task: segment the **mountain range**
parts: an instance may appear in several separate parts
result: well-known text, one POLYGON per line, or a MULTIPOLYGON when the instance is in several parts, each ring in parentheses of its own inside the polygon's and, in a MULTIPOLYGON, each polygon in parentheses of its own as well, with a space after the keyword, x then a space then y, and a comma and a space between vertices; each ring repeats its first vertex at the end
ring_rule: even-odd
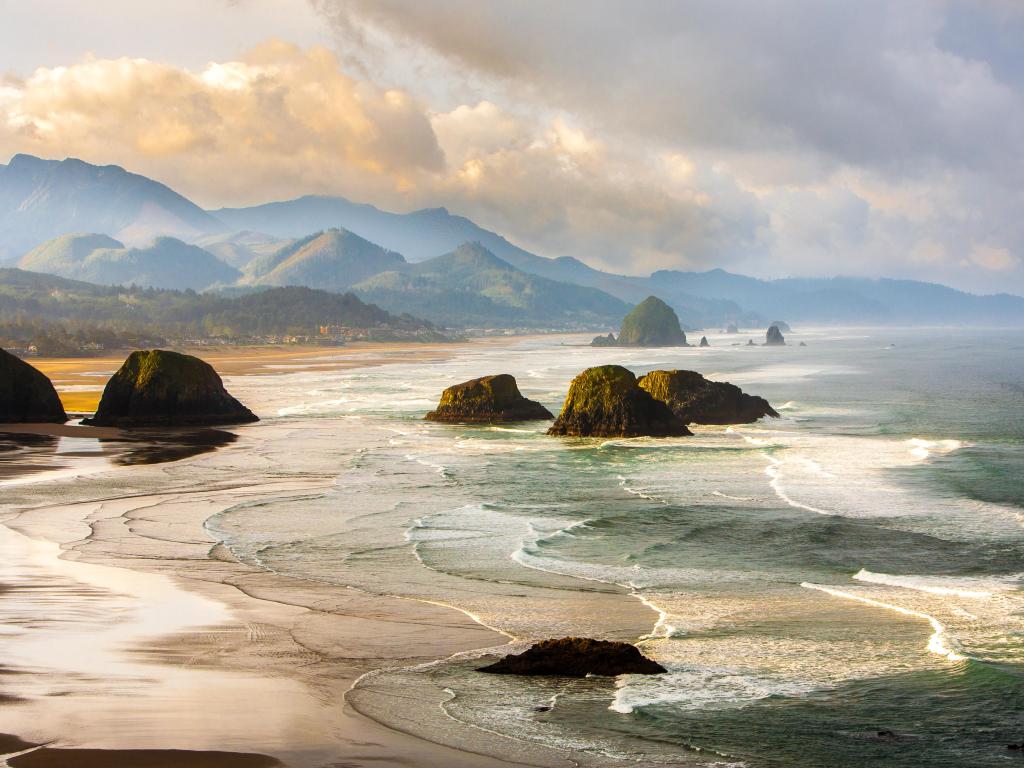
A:
POLYGON ((669 303, 689 329, 735 322, 746 327, 764 326, 771 317, 804 323, 1024 325, 1024 298, 1009 295, 977 296, 935 284, 906 280, 874 280, 844 277, 761 280, 716 269, 705 272, 660 271, 646 277, 618 275, 598 270, 573 257, 547 258, 525 251, 505 238, 441 207, 397 214, 337 197, 312 196, 248 207, 206 211, 164 185, 116 166, 96 166, 73 158, 58 161, 17 154, 0 171, 0 262, 97 283, 247 292, 292 285, 355 293, 394 311, 411 311, 444 325, 614 328, 631 306, 654 294, 669 303))

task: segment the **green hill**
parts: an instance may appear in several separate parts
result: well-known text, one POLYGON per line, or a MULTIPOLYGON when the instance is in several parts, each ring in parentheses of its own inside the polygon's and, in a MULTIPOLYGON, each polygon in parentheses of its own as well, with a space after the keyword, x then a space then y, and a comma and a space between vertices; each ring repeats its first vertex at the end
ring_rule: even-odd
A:
POLYGON ((599 290, 554 281, 521 271, 500 259, 478 243, 468 243, 447 254, 416 264, 376 275, 351 287, 356 294, 387 309, 406 311, 432 321, 454 326, 586 327, 618 322, 629 309, 629 305, 599 290))
POLYGON ((687 344, 685 333, 681 329, 678 317, 673 309, 663 301, 654 296, 649 296, 632 310, 622 321, 621 330, 617 343, 621 346, 679 346, 687 344))
POLYGON ((331 229, 324 232, 319 232, 288 244, 271 254, 254 258, 246 267, 244 283, 269 286, 304 286, 332 291, 340 291, 384 271, 399 269, 407 263, 401 255, 387 250, 344 229, 331 229))

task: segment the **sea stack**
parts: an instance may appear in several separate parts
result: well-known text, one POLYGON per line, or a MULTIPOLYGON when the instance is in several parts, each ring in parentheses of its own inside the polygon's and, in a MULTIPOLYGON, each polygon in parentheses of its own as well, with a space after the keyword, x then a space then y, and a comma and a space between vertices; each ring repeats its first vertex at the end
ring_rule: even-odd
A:
POLYGON ((650 372, 638 379, 638 385, 656 399, 666 404, 680 420, 687 424, 730 424, 751 423, 765 416, 776 417, 780 416, 764 398, 743 393, 740 388, 727 382, 712 382, 695 371, 679 370, 659 370, 650 372))
POLYGON ((62 424, 67 421, 67 415, 52 383, 43 373, 14 355, 0 348, 0 423, 51 423, 62 424))
POLYGON ((735 323, 729 323, 729 324, 726 330, 726 334, 739 334, 739 329, 735 323))
POLYGON ((259 419, 226 391, 220 377, 210 365, 197 357, 165 350, 134 351, 106 385, 96 414, 83 423, 98 426, 134 427, 166 427, 224 425, 254 422, 259 419))
POLYGON ((766 346, 780 346, 785 345, 785 338, 777 325, 773 325, 768 328, 766 335, 766 346))
POLYGON ((507 373, 478 378, 452 386, 444 390, 437 409, 428 413, 425 418, 433 421, 463 423, 488 423, 552 419, 553 415, 540 403, 523 397, 518 388, 516 379, 507 373))
POLYGON ((595 337, 591 346, 663 347, 661 346, 687 346, 686 336, 682 329, 675 311, 663 301, 653 296, 649 296, 632 310, 623 320, 618 340, 612 335, 595 337))
POLYGON ((542 641, 520 654, 507 656, 495 663, 481 668, 477 671, 498 674, 575 677, 580 678, 590 675, 605 676, 616 676, 622 674, 661 674, 667 671, 663 666, 645 656, 633 645, 621 642, 596 640, 588 638, 568 637, 542 641))
POLYGON ((548 431, 548 435, 590 437, 684 436, 691 434, 685 424, 663 403, 657 400, 638 386, 635 375, 626 368, 615 364, 587 369, 577 376, 572 382, 562 410, 555 423, 548 431))
POLYGON ((708 341, 706 336, 702 336, 699 345, 699 347, 709 347, 710 345, 708 341))

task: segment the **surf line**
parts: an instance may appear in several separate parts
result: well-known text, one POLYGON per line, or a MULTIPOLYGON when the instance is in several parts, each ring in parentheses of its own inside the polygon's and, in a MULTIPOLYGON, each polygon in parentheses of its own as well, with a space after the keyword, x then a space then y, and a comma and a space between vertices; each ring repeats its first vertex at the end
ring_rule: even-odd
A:
POLYGON ((790 506, 796 508, 823 515, 834 515, 835 513, 798 502, 790 497, 783 489, 780 482, 781 476, 780 468, 784 462, 766 453, 764 454, 770 463, 765 469, 765 474, 770 478, 769 485, 775 493, 777 497, 790 506))
POLYGON ((900 614, 927 621, 933 629, 933 633, 930 637, 927 647, 928 652, 944 657, 951 662, 960 661, 970 658, 958 653, 947 645, 944 640, 945 628, 940 622, 933 617, 926 614, 833 588, 808 582, 802 582, 801 587, 823 592, 838 598, 852 600, 863 604, 896 612, 900 614))

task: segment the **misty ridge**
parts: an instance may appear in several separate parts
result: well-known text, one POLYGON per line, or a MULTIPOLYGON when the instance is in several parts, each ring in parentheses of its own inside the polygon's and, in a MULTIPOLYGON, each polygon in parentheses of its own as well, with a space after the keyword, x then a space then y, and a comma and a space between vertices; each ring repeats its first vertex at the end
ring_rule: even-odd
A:
MULTIPOLYGON (((100 286, 132 286, 209 294, 229 300, 270 290, 297 287, 351 296, 394 316, 414 316, 422 328, 521 328, 578 330, 615 328, 633 306, 653 294, 673 307, 686 329, 738 326, 763 329, 774 317, 805 324, 1024 326, 1024 298, 1007 294, 979 296, 937 284, 910 280, 841 277, 762 280, 715 269, 703 272, 662 270, 645 277, 610 274, 591 267, 577 257, 548 258, 528 252, 503 237, 441 207, 397 214, 339 197, 311 196, 243 208, 203 209, 165 185, 115 166, 96 166, 78 159, 50 160, 19 154, 0 167, 0 265, 11 268, 0 273, 0 286, 20 283, 20 292, 0 292, 0 318, 14 311, 11 295, 21 296, 18 312, 31 314, 20 272, 33 272, 100 286)), ((299 325, 319 322, 312 314, 296 319, 299 325)), ((87 320, 87 310, 74 314, 87 320)))

